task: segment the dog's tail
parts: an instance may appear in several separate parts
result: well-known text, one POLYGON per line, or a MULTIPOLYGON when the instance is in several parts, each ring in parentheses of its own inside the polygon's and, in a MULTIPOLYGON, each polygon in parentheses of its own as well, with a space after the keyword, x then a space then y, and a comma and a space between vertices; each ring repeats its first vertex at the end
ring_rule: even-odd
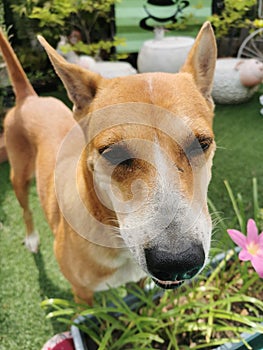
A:
POLYGON ((13 88, 16 98, 16 102, 24 100, 28 96, 32 95, 36 95, 36 93, 28 79, 16 55, 1 29, 0 30, 0 46, 4 60, 6 62, 9 75, 13 88))

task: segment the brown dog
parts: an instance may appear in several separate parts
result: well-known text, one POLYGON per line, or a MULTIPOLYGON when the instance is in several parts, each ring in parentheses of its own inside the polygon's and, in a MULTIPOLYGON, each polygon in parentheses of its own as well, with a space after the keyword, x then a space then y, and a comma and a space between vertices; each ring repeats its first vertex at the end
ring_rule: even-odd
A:
POLYGON ((55 235, 55 254, 63 273, 70 282, 77 297, 91 304, 94 292, 131 281, 136 281, 149 274, 161 288, 176 288, 201 270, 205 264, 209 253, 211 233, 211 222, 206 203, 207 190, 211 175, 211 168, 215 145, 212 129, 213 103, 210 96, 216 59, 216 47, 213 32, 209 23, 205 23, 200 32, 184 66, 179 74, 153 73, 110 79, 105 79, 98 75, 68 63, 40 36, 39 40, 46 50, 57 73, 62 80, 74 105, 74 116, 78 123, 71 116, 67 108, 54 99, 41 99, 35 95, 13 56, 5 54, 12 76, 17 98, 17 105, 8 115, 5 121, 6 142, 12 170, 12 181, 19 201, 24 210, 24 216, 27 227, 27 247, 33 240, 33 250, 36 249, 32 220, 27 203, 27 186, 35 166, 39 196, 48 221, 55 235))
POLYGON ((47 204, 44 198, 53 189, 47 185, 53 180, 52 169, 54 169, 56 156, 61 140, 66 135, 67 131, 75 123, 72 119, 72 113, 60 100, 50 97, 39 97, 28 80, 16 56, 1 30, 0 31, 0 47, 4 58, 6 62, 16 99, 16 105, 8 112, 4 121, 5 139, 6 146, 11 167, 11 180, 15 193, 20 204, 23 209, 23 215, 26 227, 27 234, 25 240, 25 244, 30 251, 36 252, 38 247, 38 234, 34 230, 32 216, 28 203, 28 188, 30 181, 36 173, 38 184, 38 191, 42 203, 46 208, 47 204), (48 121, 56 121, 60 127, 55 129, 53 124, 48 121), (50 140, 46 139, 49 134, 50 140))

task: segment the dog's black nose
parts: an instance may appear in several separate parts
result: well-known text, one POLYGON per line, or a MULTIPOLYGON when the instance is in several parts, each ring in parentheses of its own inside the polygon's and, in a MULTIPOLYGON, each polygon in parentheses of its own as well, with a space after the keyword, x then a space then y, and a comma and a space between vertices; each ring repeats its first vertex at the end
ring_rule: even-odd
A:
POLYGON ((164 288, 175 288, 176 284, 165 283, 161 286, 161 282, 169 282, 186 280, 191 278, 199 272, 203 265, 205 260, 205 256, 203 248, 201 244, 190 243, 192 244, 182 252, 173 252, 166 250, 162 250, 156 246, 149 248, 145 249, 145 253, 147 268, 151 275, 160 282, 159 285, 164 288))

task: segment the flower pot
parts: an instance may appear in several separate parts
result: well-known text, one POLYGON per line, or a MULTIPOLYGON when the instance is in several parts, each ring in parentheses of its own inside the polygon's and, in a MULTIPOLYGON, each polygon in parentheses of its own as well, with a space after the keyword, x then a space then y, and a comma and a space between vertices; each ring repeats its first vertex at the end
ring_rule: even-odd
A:
MULTIPOLYGON (((242 334, 241 336, 251 347, 251 349, 256 350, 262 350, 263 348, 263 334, 257 333, 253 334, 242 334)), ((216 350, 246 350, 247 348, 244 344, 243 342, 240 342, 235 344, 231 343, 228 343, 215 349, 216 350)))
POLYGON ((73 339, 71 333, 69 332, 63 332, 65 333, 58 334, 54 336, 45 343, 42 349, 43 350, 76 350, 73 343, 73 339))
POLYGON ((191 48, 194 42, 194 38, 183 36, 171 36, 158 39, 149 40, 145 41, 138 55, 137 63, 138 69, 140 73, 147 72, 162 72, 175 73, 179 71, 181 67, 184 63, 191 48))
POLYGON ((86 317, 80 316, 75 321, 76 326, 71 326, 71 333, 73 337, 73 339, 75 350, 97 350, 98 348, 97 344, 83 332, 79 329, 77 325, 79 324, 86 323, 88 317, 90 320, 90 322, 96 322, 96 321, 95 317, 89 316, 86 317))

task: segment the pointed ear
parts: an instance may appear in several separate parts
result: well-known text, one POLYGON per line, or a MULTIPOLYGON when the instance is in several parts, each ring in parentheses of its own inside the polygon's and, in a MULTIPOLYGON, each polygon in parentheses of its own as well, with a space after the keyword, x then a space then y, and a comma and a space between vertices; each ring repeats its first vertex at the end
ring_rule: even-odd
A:
POLYGON ((216 63, 217 53, 217 49, 216 42, 213 30, 210 22, 205 22, 202 27, 198 34, 194 44, 190 51, 186 61, 180 71, 189 73, 192 75, 199 90, 202 94, 207 100, 211 100, 211 94, 213 82, 214 72, 216 63))
POLYGON ((89 105, 92 101, 96 94, 98 86, 103 79, 99 74, 89 71, 78 66, 74 64, 68 63, 63 57, 59 55, 55 49, 51 47, 48 43, 42 36, 38 35, 37 37, 39 41, 46 51, 53 66, 57 74, 62 81, 67 91, 69 98, 73 102, 74 106, 74 117, 78 120, 82 118, 87 112, 89 105))

